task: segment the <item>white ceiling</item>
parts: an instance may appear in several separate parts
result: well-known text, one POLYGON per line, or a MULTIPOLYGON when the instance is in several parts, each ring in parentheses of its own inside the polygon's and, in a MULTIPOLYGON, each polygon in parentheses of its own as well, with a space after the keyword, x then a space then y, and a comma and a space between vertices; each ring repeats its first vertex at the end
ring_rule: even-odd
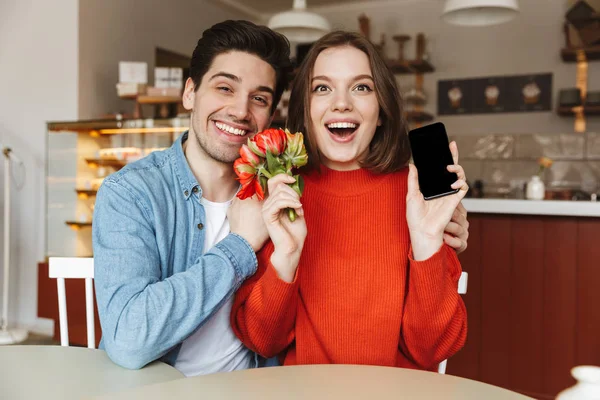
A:
MULTIPOLYGON (((223 5, 231 7, 256 17, 261 16, 267 16, 274 13, 291 9, 293 4, 293 0, 253 0, 249 1, 245 0, 215 0, 223 5)), ((319 8, 340 7, 348 6, 357 7, 364 6, 365 11, 376 3, 384 3, 388 4, 401 3, 409 1, 418 1, 416 0, 307 0, 307 8, 318 10, 319 8)))
MULTIPOLYGON (((254 0, 251 2, 243 2, 246 3, 251 3, 254 9, 261 13, 268 13, 268 14, 285 10, 292 8, 293 0, 254 0)), ((341 3, 358 3, 363 2, 367 3, 370 1, 378 1, 376 0, 307 0, 307 7, 310 8, 335 5, 341 3)))

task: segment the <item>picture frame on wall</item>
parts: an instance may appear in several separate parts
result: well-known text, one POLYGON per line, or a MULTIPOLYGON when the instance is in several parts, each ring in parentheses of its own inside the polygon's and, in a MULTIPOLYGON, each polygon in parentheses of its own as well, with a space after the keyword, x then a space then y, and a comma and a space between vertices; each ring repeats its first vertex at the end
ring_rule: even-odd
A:
POLYGON ((552 100, 552 73, 547 73, 509 76, 497 76, 465 79, 443 80, 438 81, 438 115, 449 115, 482 114, 498 113, 550 111, 552 100))

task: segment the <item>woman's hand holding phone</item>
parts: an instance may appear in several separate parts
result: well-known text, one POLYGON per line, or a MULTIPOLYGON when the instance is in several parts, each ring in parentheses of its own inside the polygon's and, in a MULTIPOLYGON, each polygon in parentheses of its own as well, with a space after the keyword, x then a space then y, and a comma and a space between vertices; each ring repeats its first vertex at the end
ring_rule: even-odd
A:
POLYGON ((451 185, 452 189, 459 189, 456 193, 426 200, 420 190, 419 185, 418 171, 414 165, 409 165, 407 201, 407 219, 414 259, 419 261, 428 259, 439 250, 445 240, 453 247, 462 251, 462 247, 466 248, 466 239, 464 230, 468 237, 468 223, 466 219, 466 211, 463 219, 461 215, 455 215, 455 210, 465 207, 459 206, 461 201, 465 196, 468 190, 464 169, 458 163, 458 149, 456 143, 452 142, 449 146, 454 164, 447 166, 448 171, 457 174, 458 180, 451 185), (450 239, 463 236, 465 244, 450 239), (443 233, 448 229, 451 235, 443 233), (459 236, 454 236, 455 231, 459 236))

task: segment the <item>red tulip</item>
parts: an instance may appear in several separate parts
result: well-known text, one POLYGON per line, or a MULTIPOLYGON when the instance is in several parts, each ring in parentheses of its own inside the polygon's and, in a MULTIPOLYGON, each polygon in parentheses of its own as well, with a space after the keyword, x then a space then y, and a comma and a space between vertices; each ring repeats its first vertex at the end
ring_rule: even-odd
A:
POLYGON ((259 200, 263 200, 264 198, 264 191, 260 181, 261 180, 257 178, 255 181, 255 191, 259 200))
POLYGON ((242 183, 242 188, 238 191, 237 196, 238 198, 243 200, 244 199, 252 197, 256 192, 255 183, 257 180, 255 176, 254 178, 244 183, 242 183))
POLYGON ((280 154, 285 150, 287 142, 287 137, 284 131, 280 129, 268 129, 258 134, 253 138, 251 139, 255 144, 261 154, 266 155, 267 150, 277 157, 280 154))
POLYGON ((253 167, 257 167, 259 165, 261 161, 259 157, 246 145, 242 145, 239 152, 240 152, 241 160, 246 163, 252 165, 253 167))
POLYGON ((249 164, 244 162, 240 157, 234 163, 234 170, 240 181, 242 183, 256 176, 257 171, 256 168, 249 164))
MULTIPOLYGON (((264 200, 268 179, 280 173, 287 173, 291 175, 292 168, 305 165, 307 157, 303 141, 303 135, 300 133, 292 135, 280 129, 268 129, 256 135, 240 148, 240 157, 234 163, 234 169, 241 186, 236 197, 243 199, 256 195, 259 200, 264 200)), ((296 175, 296 183, 290 186, 300 194, 302 193, 302 179, 296 175)), ((289 209, 288 214, 291 221, 295 221, 295 213, 294 209, 289 209)))
POLYGON ((250 177, 250 179, 243 181, 239 179, 242 186, 238 192, 237 197, 243 200, 243 199, 251 197, 256 194, 259 200, 264 200, 264 191, 260 183, 259 177, 255 175, 250 177))
POLYGON ((257 180, 256 169, 251 165, 243 161, 242 158, 238 158, 234 163, 234 170, 237 176, 237 179, 243 187, 240 190, 237 195, 238 198, 243 199, 252 196, 255 192, 254 180, 257 180))

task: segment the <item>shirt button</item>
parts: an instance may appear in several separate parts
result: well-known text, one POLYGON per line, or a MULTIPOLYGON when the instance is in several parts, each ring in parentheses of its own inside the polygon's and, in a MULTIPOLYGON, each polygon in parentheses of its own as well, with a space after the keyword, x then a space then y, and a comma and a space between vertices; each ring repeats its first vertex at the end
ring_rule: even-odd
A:
POLYGON ((200 223, 197 225, 198 229, 202 230, 204 226, 202 223, 200 223))
POLYGON ((187 197, 189 193, 186 189, 184 192, 184 196, 186 196, 187 197))
POLYGON ((199 189, 198 190, 198 186, 194 186, 192 190, 193 193, 197 193, 199 189))

